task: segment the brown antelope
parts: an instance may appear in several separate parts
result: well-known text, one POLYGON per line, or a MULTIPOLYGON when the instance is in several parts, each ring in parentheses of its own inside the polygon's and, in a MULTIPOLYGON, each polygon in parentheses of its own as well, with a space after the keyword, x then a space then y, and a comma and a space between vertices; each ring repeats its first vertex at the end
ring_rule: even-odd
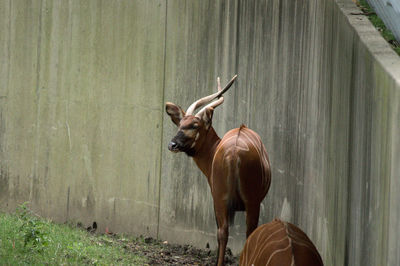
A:
POLYGON ((234 76, 224 89, 221 89, 219 77, 217 80, 218 92, 200 99, 190 105, 186 112, 180 107, 172 103, 166 102, 166 111, 178 128, 178 132, 169 144, 168 149, 173 152, 184 152, 192 158, 206 177, 212 193, 217 224, 218 254, 217 265, 223 265, 225 252, 229 233, 228 228, 233 222, 235 211, 246 211, 247 237, 255 230, 258 224, 260 204, 266 195, 270 186, 271 176, 269 158, 258 134, 243 125, 239 128, 233 129, 226 133, 224 137, 220 139, 211 125, 214 108, 222 104, 224 100, 222 94, 230 88, 237 76, 234 76), (196 115, 193 111, 204 106, 196 115))
POLYGON ((315 246, 303 231, 294 225, 290 223, 275 219, 274 221, 260 226, 248 237, 241 255, 239 265, 243 266, 252 265, 281 266, 289 266, 293 265, 300 266, 319 266, 323 265, 322 259, 315 246))

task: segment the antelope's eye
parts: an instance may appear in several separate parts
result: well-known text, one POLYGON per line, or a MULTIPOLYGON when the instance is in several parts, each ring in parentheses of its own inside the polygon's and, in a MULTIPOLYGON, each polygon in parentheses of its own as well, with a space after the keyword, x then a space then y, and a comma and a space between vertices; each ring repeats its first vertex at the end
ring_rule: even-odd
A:
POLYGON ((192 125, 191 128, 192 129, 196 129, 200 126, 196 123, 192 125))

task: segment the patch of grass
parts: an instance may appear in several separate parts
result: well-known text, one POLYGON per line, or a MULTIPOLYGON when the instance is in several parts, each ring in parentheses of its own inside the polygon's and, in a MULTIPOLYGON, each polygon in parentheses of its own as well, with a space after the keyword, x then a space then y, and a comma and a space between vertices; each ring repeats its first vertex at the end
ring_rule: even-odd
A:
POLYGON ((16 214, 10 214, 0 213, 0 260, 3 265, 45 265, 43 264, 58 265, 64 264, 71 265, 117 265, 142 265, 146 263, 146 258, 138 253, 127 250, 111 237, 104 235, 98 236, 92 235, 85 231, 66 225, 59 225, 49 221, 34 216, 24 204, 17 209, 16 214))
POLYGON ((383 22, 377 15, 374 10, 370 7, 366 0, 360 0, 356 2, 356 3, 364 14, 368 17, 371 22, 375 27, 381 34, 385 40, 389 43, 395 52, 400 56, 400 44, 399 44, 390 30, 386 28, 385 24, 383 22))

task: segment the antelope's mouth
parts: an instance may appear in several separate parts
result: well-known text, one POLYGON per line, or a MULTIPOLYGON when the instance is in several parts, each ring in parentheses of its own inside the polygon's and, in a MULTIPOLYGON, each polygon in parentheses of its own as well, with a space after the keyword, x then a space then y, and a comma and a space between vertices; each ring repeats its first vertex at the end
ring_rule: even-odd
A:
POLYGON ((176 143, 171 141, 168 146, 168 149, 172 152, 177 153, 181 151, 179 148, 179 145, 176 143))
POLYGON ((194 156, 195 152, 195 148, 194 150, 193 145, 186 145, 182 146, 172 141, 171 141, 168 146, 168 148, 170 151, 175 153, 184 152, 189 156, 194 156))

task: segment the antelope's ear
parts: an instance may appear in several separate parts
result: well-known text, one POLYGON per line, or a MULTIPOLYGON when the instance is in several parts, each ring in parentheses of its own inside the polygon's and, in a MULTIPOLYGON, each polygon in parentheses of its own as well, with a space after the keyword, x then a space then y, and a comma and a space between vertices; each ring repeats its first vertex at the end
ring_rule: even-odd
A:
POLYGON ((204 110, 204 111, 200 113, 200 119, 202 119, 203 120, 205 124, 207 129, 209 128, 212 122, 212 120, 214 109, 213 107, 209 107, 204 110))
POLYGON ((182 109, 182 108, 172 103, 168 102, 166 102, 166 113, 170 116, 172 121, 175 125, 179 126, 180 120, 185 116, 185 112, 182 109))

